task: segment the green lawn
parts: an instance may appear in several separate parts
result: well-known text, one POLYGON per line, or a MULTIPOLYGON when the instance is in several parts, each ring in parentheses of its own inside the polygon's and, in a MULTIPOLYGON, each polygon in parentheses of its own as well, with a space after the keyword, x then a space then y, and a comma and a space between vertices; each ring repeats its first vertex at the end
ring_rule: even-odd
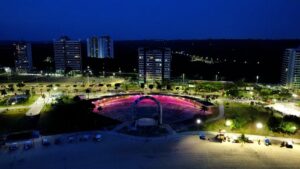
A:
POLYGON ((31 96, 26 100, 24 102, 20 102, 14 105, 7 105, 6 103, 8 98, 9 99, 11 96, 7 96, 1 99, 0 102, 0 107, 3 108, 7 107, 22 106, 30 106, 32 104, 38 99, 39 95, 33 95, 31 96))
POLYGON ((0 134, 4 134, 6 133, 20 131, 33 129, 35 124, 34 122, 35 118, 26 117, 25 113, 29 110, 26 108, 22 108, 20 109, 14 109, 6 110, 0 114, 0 134))
POLYGON ((95 130, 100 129, 104 127, 108 127, 113 126, 120 123, 118 121, 90 112, 87 104, 83 102, 76 103, 67 101, 68 102, 60 103, 54 106, 48 105, 44 107, 40 117, 38 126, 42 134, 54 134, 59 133, 79 131, 88 130, 95 130))
MULTIPOLYGON (((268 120, 271 115, 271 113, 264 108, 262 107, 252 106, 248 104, 236 103, 232 103, 226 104, 227 103, 224 104, 225 110, 225 118, 223 118, 217 121, 206 124, 203 128, 204 130, 213 131, 219 131, 219 129, 224 129, 228 132, 233 132, 249 134, 265 135, 274 136, 287 136, 291 137, 300 138, 300 134, 291 135, 279 133, 277 133, 270 131, 267 125, 268 120), (234 129, 234 125, 228 126, 225 125, 226 121, 226 119, 229 119, 233 121, 237 120, 240 126, 241 127, 235 128, 234 129), (259 129, 255 126, 259 122, 263 124, 263 128, 259 129)), ((276 113, 273 115, 277 116, 281 116, 280 114, 276 113)))

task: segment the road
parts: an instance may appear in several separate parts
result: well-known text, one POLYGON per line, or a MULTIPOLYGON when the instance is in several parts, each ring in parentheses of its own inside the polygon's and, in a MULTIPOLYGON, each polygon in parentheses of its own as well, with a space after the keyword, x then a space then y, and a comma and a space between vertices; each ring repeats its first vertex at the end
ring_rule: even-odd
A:
POLYGON ((21 150, 9 153, 5 151, 0 151, 0 168, 7 169, 64 169, 122 169, 126 168, 135 169, 165 169, 169 168, 176 169, 235 169, 299 169, 299 163, 300 146, 296 145, 293 149, 281 148, 278 146, 267 146, 255 144, 218 143, 214 142, 199 140, 197 136, 193 135, 179 135, 156 139, 144 139, 109 133, 103 133, 103 140, 100 142, 94 142, 91 140, 85 142, 67 143, 60 145, 51 145, 48 147, 43 147, 39 144, 35 142, 35 148, 27 151, 21 150))

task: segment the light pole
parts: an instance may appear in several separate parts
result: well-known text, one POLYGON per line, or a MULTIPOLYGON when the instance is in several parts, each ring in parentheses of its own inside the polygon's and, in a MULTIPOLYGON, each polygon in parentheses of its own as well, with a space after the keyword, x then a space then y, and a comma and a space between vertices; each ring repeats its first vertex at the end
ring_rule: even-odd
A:
POLYGON ((199 132, 199 127, 202 122, 203 121, 199 118, 195 120, 197 121, 196 122, 198 130, 199 132))
POLYGON ((218 81, 218 77, 220 73, 221 72, 217 72, 217 74, 215 76, 215 81, 218 81))
POLYGON ((90 68, 91 67, 87 66, 87 76, 88 86, 89 84, 89 78, 90 68))
POLYGON ((225 125, 228 127, 230 127, 232 123, 232 121, 230 120, 226 120, 225 125))

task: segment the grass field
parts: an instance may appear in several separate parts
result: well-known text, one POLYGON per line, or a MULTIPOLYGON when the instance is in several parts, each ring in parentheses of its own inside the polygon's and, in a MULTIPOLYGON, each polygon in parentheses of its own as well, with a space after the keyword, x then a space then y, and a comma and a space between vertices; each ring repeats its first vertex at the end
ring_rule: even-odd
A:
MULTIPOLYGON (((230 104, 224 103, 225 109, 225 118, 223 118, 217 121, 209 123, 204 126, 204 130, 215 131, 220 131, 218 130, 223 129, 228 132, 232 132, 262 135, 277 136, 286 136, 300 138, 300 135, 298 134, 293 135, 289 135, 281 133, 277 133, 270 131, 267 125, 268 120, 271 115, 271 113, 264 108, 262 107, 252 106, 248 104, 236 103, 228 103, 230 104), (232 125, 230 126, 226 126, 225 124, 227 119, 232 121, 237 120, 240 126, 240 128, 236 128, 232 125), (264 126, 260 129, 257 128, 256 125, 259 121, 264 126)), ((279 114, 275 114, 275 116, 282 116, 279 114)))
POLYGON ((88 130, 95 130, 100 129, 104 127, 110 127, 120 123, 119 122, 103 116, 90 112, 88 108, 86 103, 82 102, 75 103, 70 101, 66 101, 66 102, 52 106, 48 105, 44 107, 40 117, 38 126, 42 134, 54 134, 59 133, 79 131, 88 130))
POLYGON ((31 96, 26 100, 24 102, 20 102, 14 105, 7 105, 6 103, 8 98, 9 99, 12 96, 7 96, 1 99, 0 102, 0 107, 3 108, 9 107, 22 106, 30 106, 32 104, 38 99, 39 95, 33 95, 31 96))
POLYGON ((32 123, 34 119, 35 118, 30 118, 25 116, 25 113, 29 110, 26 108, 22 108, 20 109, 12 109, 6 110, 0 114, 0 133, 3 134, 11 132, 13 132, 25 130, 30 130, 30 129, 34 128, 34 123, 32 123))

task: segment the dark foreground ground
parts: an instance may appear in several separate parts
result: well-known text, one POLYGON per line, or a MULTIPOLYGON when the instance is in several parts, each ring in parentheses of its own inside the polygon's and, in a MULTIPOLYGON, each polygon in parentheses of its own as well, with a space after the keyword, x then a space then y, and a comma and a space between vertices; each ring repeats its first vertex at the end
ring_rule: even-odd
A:
POLYGON ((200 169, 204 168, 215 169, 267 169, 278 169, 280 168, 293 169, 299 168, 300 163, 299 160, 300 148, 297 144, 293 149, 281 148, 277 145, 267 146, 255 144, 218 143, 200 140, 195 136, 188 135, 188 136, 179 135, 156 139, 144 139, 108 133, 104 133, 102 142, 94 142, 91 140, 84 142, 66 143, 62 145, 51 145, 48 147, 43 147, 37 141, 35 148, 27 151, 21 150, 12 153, 2 150, 0 152, 0 168, 3 169, 67 169, 131 169, 165 169, 169 168, 176 169, 200 169))

